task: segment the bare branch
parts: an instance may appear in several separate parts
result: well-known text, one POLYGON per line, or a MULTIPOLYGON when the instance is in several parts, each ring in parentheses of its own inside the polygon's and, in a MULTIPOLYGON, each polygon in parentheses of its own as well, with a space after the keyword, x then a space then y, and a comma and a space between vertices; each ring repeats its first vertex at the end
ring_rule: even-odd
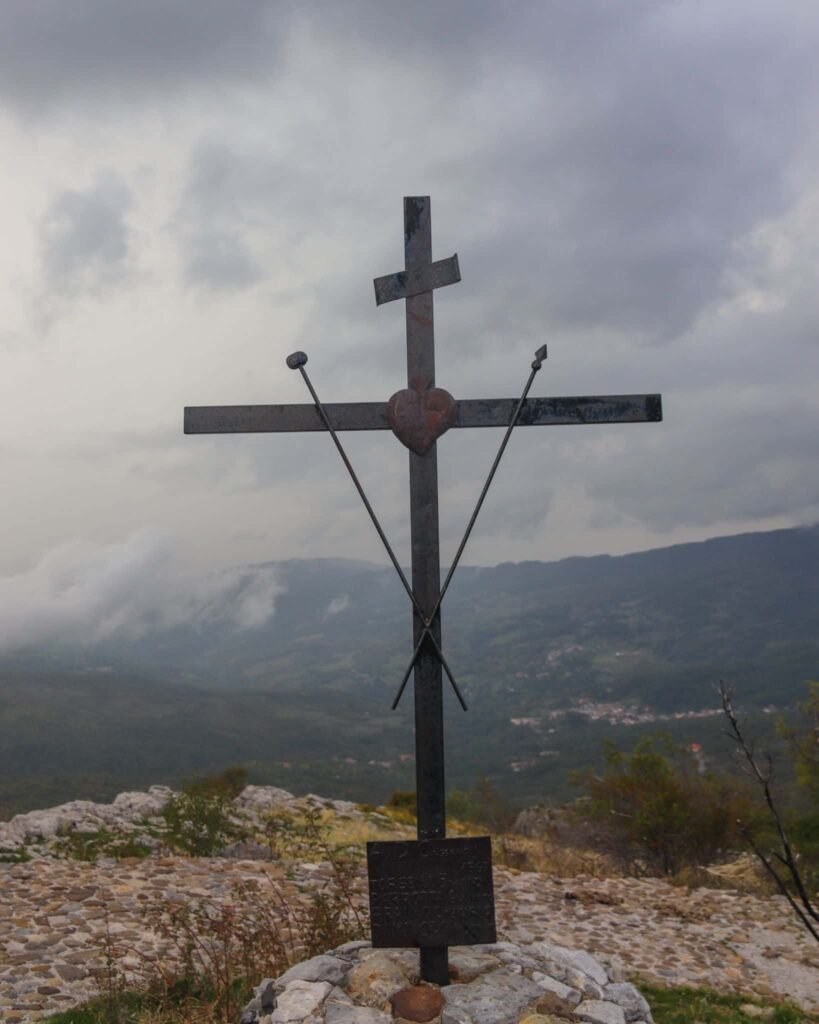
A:
POLYGON ((774 880, 810 933, 819 941, 819 932, 813 928, 809 919, 819 922, 819 913, 813 905, 796 862, 796 857, 787 837, 782 819, 773 797, 771 782, 773 775, 773 760, 770 754, 766 755, 767 768, 763 770, 759 765, 752 743, 747 741, 733 706, 732 693, 720 680, 719 691, 722 707, 730 727, 728 734, 742 754, 752 776, 761 789, 770 816, 775 826, 781 847, 780 851, 776 851, 772 854, 785 867, 802 904, 801 909, 796 903, 768 857, 760 849, 746 827, 741 827, 742 833, 751 846, 753 851, 774 880))

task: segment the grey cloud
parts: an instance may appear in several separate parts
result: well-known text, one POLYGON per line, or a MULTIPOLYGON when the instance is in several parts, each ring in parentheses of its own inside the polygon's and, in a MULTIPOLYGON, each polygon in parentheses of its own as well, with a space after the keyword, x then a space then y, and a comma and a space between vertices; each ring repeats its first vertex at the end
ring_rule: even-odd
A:
MULTIPOLYGON (((208 90, 276 74, 293 28, 308 25, 315 34, 333 37, 355 57, 361 50, 370 60, 391 59, 444 63, 450 72, 459 68, 471 76, 482 72, 490 53, 504 53, 524 47, 534 57, 572 61, 589 51, 589 20, 599 27, 592 37, 632 17, 610 12, 608 5, 595 2, 593 20, 572 12, 575 5, 517 3, 503 6, 488 0, 453 3, 424 8, 372 0, 321 3, 304 10, 288 0, 244 0, 240 5, 224 0, 141 0, 140 4, 121 0, 7 0, 0 8, 0 94, 11 107, 30 111, 70 103, 78 97, 92 104, 116 99, 132 103, 136 97, 166 95, 168 90, 186 86, 208 90), (549 19, 560 21, 560 32, 550 31, 549 19)), ((634 0, 629 8, 639 12, 647 3, 634 0)))
MULTIPOLYGON (((471 254, 479 291, 503 295, 505 309, 491 311, 489 321, 509 322, 508 306, 518 306, 530 325, 545 319, 562 326, 623 329, 666 340, 688 329, 708 303, 720 298, 735 242, 760 219, 780 214, 790 200, 787 169, 811 114, 813 90, 804 87, 815 78, 812 46, 793 42, 780 27, 728 26, 724 33, 702 39, 681 31, 670 14, 667 26, 656 16, 647 31, 601 47, 599 61, 566 76, 562 86, 572 97, 539 126, 528 125, 532 135, 502 133, 483 158, 482 178, 498 184, 489 199, 495 208, 501 247, 495 235, 487 236, 471 254)), ((548 78, 543 78, 544 105, 549 98, 548 78)), ((816 41, 817 23, 809 37, 816 41)))
POLYGON ((52 199, 41 224, 42 257, 47 289, 51 292, 95 291, 119 281, 127 274, 130 236, 126 218, 133 202, 130 191, 120 177, 109 170, 98 175, 94 183, 84 190, 63 190, 52 199))
POLYGON ((225 229, 207 228, 188 232, 185 238, 186 261, 184 267, 187 283, 218 290, 234 290, 248 287, 258 282, 263 276, 262 268, 242 239, 238 231, 225 229))
POLYGON ((603 0, 589 0, 582 4, 565 3, 560 0, 532 3, 527 0, 512 0, 501 5, 493 0, 456 0, 431 7, 384 3, 379 0, 350 0, 343 4, 330 4, 322 12, 322 20, 349 43, 377 57, 381 53, 395 60, 409 60, 425 66, 439 58, 451 70, 471 76, 481 76, 514 53, 514 59, 560 67, 578 67, 597 55, 603 42, 628 31, 651 11, 661 9, 674 0, 633 0, 627 5, 613 5, 603 0))
POLYGON ((0 653, 46 642, 59 642, 83 646, 116 637, 138 638, 150 632, 170 630, 185 624, 204 629, 211 620, 230 615, 232 627, 239 631, 261 627, 275 614, 276 600, 285 589, 272 567, 261 566, 201 575, 190 573, 177 559, 173 541, 156 530, 140 530, 121 542, 108 545, 68 542, 48 552, 29 570, 0 578, 0 653))
MULTIPOLYGON (((353 0, 294 12, 283 6, 149 3, 127 14, 146 30, 112 42, 110 26, 127 8, 113 2, 101 16, 100 38, 128 50, 118 77, 113 65, 99 71, 100 81, 127 84, 135 106, 157 85, 223 89, 210 114, 195 123, 203 138, 192 150, 171 227, 179 243, 185 280, 207 293, 265 286, 252 296, 273 311, 291 302, 300 337, 275 339, 274 363, 295 347, 309 351, 314 381, 325 401, 386 399, 405 380, 402 304, 375 310, 370 278, 400 268, 400 194, 415 189, 433 194, 435 259, 459 250, 465 283, 436 297, 439 382, 459 397, 519 393, 533 347, 548 339, 551 355, 539 393, 663 390, 667 423, 637 428, 632 447, 622 452, 569 432, 570 440, 526 441, 529 467, 508 460, 522 479, 511 514, 487 508, 480 523, 487 536, 534 533, 527 493, 539 516, 550 497, 555 518, 567 480, 588 494, 592 528, 630 519, 655 532, 686 524, 704 528, 741 516, 800 515, 814 502, 816 414, 794 384, 811 372, 799 350, 816 343, 814 253, 803 250, 804 299, 771 316, 722 319, 716 308, 733 294, 737 274, 771 283, 767 254, 758 266, 743 247, 750 231, 789 208, 799 190, 811 186, 819 15, 810 3, 538 3, 452 2, 432 9, 353 0), (165 10, 199 24, 173 58, 145 52, 165 10), (784 420, 745 424, 760 380, 802 411, 784 420), (290 48, 286 94, 264 77, 280 58, 279 41, 296 19, 307 29, 290 48), (549 488, 527 484, 535 466, 549 468, 549 488), (239 104, 224 86, 230 76, 248 90, 239 104), (221 28, 228 33, 225 52, 209 57, 221 28)), ((189 484, 211 473, 236 493, 281 486, 281 520, 291 515, 284 492, 297 479, 318 496, 304 531, 304 551, 318 528, 326 545, 360 545, 370 528, 326 438, 186 439, 197 451, 188 459, 179 444, 163 458, 141 457, 134 471, 189 484), (251 463, 250 472, 226 475, 239 453, 251 463)), ((74 204, 52 236, 54 281, 127 269, 127 220, 108 210, 110 233, 74 204)), ((54 41, 56 70, 35 65, 37 84, 20 77, 20 96, 49 98, 61 73, 67 96, 89 89, 95 67, 70 31, 54 41)), ((373 471, 372 497, 397 544, 405 540, 406 505, 382 494, 405 482, 405 453, 396 448, 389 461, 349 439, 357 467, 373 471)), ((457 530, 461 484, 480 481, 493 443, 482 437, 484 447, 449 467, 457 530)), ((23 49, 32 31, 34 13, 20 21, 23 49)), ((0 92, 10 81, 0 59, 0 92)))
POLYGON ((324 619, 327 620, 343 612, 351 607, 351 602, 348 594, 343 594, 333 598, 328 604, 324 613, 324 619))
POLYGON ((200 142, 190 154, 187 180, 176 218, 186 281, 190 284, 218 290, 235 290, 251 286, 262 278, 263 270, 248 241, 247 234, 258 214, 259 186, 259 161, 243 155, 223 143, 200 142))
MULTIPOLYGON (((516 4, 512 12, 492 4, 446 4, 427 17, 414 9, 362 2, 334 6, 310 22, 317 37, 339 49, 361 47, 384 66, 385 83, 394 69, 406 72, 422 60, 426 80, 439 75, 451 92, 436 124, 463 111, 464 149, 431 155, 419 165, 423 175, 451 187, 462 229, 456 241, 477 294, 486 296, 482 327, 530 334, 545 322, 567 329, 623 329, 650 340, 667 340, 687 330, 705 307, 721 297, 735 242, 759 220, 780 213, 792 198, 787 176, 790 159, 802 138, 810 112, 819 19, 803 19, 796 39, 784 19, 728 6, 703 31, 691 6, 683 3, 614 5, 516 4)), ((184 209, 190 228, 185 245, 188 276, 208 286, 239 287, 257 280, 261 272, 246 239, 255 218, 283 249, 292 247, 300 232, 316 231, 317 210, 338 216, 338 204, 354 207, 359 223, 367 223, 365 196, 347 174, 350 153, 342 152, 338 177, 314 159, 314 140, 297 139, 304 161, 277 158, 272 149, 247 152, 224 143, 203 143, 193 152, 184 209)), ((329 152, 344 145, 331 81, 317 85, 328 103, 328 123, 315 125, 329 152)), ((407 131, 418 131, 426 115, 408 111, 407 131)))
MULTIPOLYGON (((460 72, 435 123, 445 122, 450 108, 463 112, 461 145, 421 156, 408 152, 411 168, 436 183, 436 206, 445 202, 458 233, 446 240, 435 230, 436 256, 458 249, 472 300, 453 308, 448 346, 476 357, 476 347, 508 346, 543 336, 545 330, 620 332, 641 343, 672 340, 690 330, 704 311, 725 297, 738 242, 759 222, 782 213, 794 199, 793 161, 810 128, 817 81, 814 58, 819 22, 804 5, 790 4, 787 18, 760 5, 726 7, 702 24, 693 6, 685 3, 616 5, 520 4, 509 14, 492 4, 450 4, 428 19, 361 2, 328 15, 333 31, 404 68, 423 58, 425 76, 449 72, 451 58, 460 72)), ((323 331, 330 302, 336 335, 342 324, 369 366, 384 372, 392 363, 384 341, 388 313, 372 314, 357 289, 369 286, 368 267, 338 269, 347 298, 326 287, 303 331, 307 340, 323 331)), ((315 210, 303 201, 310 193, 326 205, 328 194, 307 178, 291 187, 285 222, 315 225, 315 210)), ((421 130, 425 114, 409 110, 406 117, 408 132, 421 130)), ((372 214, 361 208, 362 225, 372 214)))
POLYGON ((290 23, 289 4, 250 0, 237 4, 219 0, 141 0, 135 4, 126 0, 6 0, 0 7, 0 96, 12 107, 29 111, 72 102, 77 96, 93 104, 116 98, 131 102, 135 95, 163 94, 170 88, 192 82, 213 88, 225 81, 273 71, 290 23))
POLYGON ((667 433, 661 456, 638 447, 619 453, 615 461, 601 460, 593 477, 587 481, 588 493, 612 512, 633 519, 654 530, 665 531, 681 526, 711 527, 725 521, 764 519, 782 515, 800 516, 819 509, 819 458, 815 442, 815 413, 790 410, 780 415, 736 416, 720 422, 703 413, 691 428, 667 433))
MULTIPOLYGON (((250 286, 281 269, 291 270, 297 266, 303 244, 330 233, 340 221, 359 227, 372 212, 360 190, 346 188, 347 182, 327 173, 327 163, 321 150, 323 135, 329 134, 326 120, 321 119, 307 142, 297 138, 292 145, 303 154, 301 160, 281 148, 276 139, 251 144, 204 137, 193 146, 189 155, 186 175, 172 227, 177 230, 187 283, 226 290, 250 286)), ((278 296, 285 301, 297 299, 305 290, 329 292, 334 283, 313 279, 291 294, 278 296)))
MULTIPOLYGON (((548 517, 555 495, 553 490, 536 475, 527 477, 521 476, 502 482, 497 491, 489 498, 476 523, 476 539, 488 537, 531 541, 535 539, 548 517)), ((476 492, 483 481, 476 480, 474 485, 476 492)), ((452 534, 458 533, 457 529, 451 529, 452 534)))

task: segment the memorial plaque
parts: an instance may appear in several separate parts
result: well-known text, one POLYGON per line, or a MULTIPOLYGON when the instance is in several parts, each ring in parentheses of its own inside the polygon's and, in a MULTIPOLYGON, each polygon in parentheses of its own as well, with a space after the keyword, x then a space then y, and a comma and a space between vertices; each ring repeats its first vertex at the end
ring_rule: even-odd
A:
POLYGON ((374 947, 434 947, 496 942, 491 854, 491 844, 489 836, 397 842, 369 842, 367 847, 372 943, 374 947))

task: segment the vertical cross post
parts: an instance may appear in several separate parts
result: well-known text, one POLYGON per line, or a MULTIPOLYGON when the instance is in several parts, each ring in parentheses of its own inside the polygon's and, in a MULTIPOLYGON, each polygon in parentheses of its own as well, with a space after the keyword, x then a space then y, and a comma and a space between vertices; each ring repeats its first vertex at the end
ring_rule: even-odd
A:
MULTIPOLYGON (((440 839, 445 837, 445 790, 442 681, 442 666, 431 643, 427 642, 422 649, 414 670, 415 743, 416 757, 417 833, 419 839, 440 839)), ((434 444, 424 456, 409 451, 412 572, 412 586, 418 602, 427 616, 436 605, 440 588, 437 452, 434 444)), ((431 289, 406 298, 407 377, 409 387, 423 390, 435 386, 433 294, 431 289)), ((408 283, 414 271, 427 273, 432 261, 430 197, 405 197, 404 201, 405 269, 408 283)), ((421 977, 441 985, 448 984, 448 947, 421 948, 421 977)), ((416 609, 413 614, 414 643, 418 641, 424 625, 416 609)), ((440 611, 432 628, 436 639, 441 644, 440 611)))

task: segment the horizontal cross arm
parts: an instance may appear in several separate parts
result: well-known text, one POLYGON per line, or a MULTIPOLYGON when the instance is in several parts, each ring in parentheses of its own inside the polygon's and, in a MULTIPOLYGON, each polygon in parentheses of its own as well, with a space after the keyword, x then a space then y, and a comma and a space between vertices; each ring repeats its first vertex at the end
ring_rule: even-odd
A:
MULTIPOLYGON (((553 398, 529 398, 524 402, 518 422, 518 426, 654 422, 662 420, 661 395, 615 395, 553 398)), ((262 405, 186 407, 184 413, 184 433, 189 434, 323 431, 325 427, 314 404, 262 405)), ((390 429, 386 413, 387 403, 337 403, 324 406, 335 431, 390 429)), ((454 426, 463 428, 508 426, 518 400, 511 399, 458 400, 454 426)))
MULTIPOLYGON (((516 426, 596 424, 636 422, 657 422, 662 420, 662 404, 660 394, 646 395, 618 395, 550 398, 529 398, 524 401, 516 426)), ((510 422, 517 404, 517 399, 486 399, 457 402, 456 427, 506 426, 510 422)))
POLYGON ((376 304, 380 305, 394 300, 407 298, 461 281, 461 277, 457 253, 451 257, 434 262, 422 267, 416 267, 381 277, 374 280, 376 304))
MULTIPOLYGON (((286 405, 261 405, 184 407, 184 434, 322 431, 326 429, 315 404, 290 404, 286 405)), ((389 429, 386 414, 386 402, 369 403, 346 403, 326 404, 324 408, 333 427, 336 431, 389 429)))

